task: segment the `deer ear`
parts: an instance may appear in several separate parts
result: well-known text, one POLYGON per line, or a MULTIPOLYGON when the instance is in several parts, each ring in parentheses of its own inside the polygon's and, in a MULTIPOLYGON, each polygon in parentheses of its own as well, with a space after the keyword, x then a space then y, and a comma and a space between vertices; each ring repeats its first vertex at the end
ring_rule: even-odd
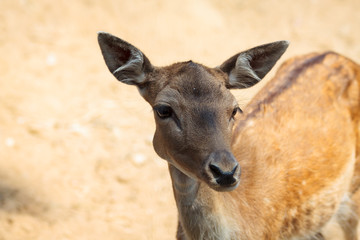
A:
POLYGON ((228 74, 229 78, 227 85, 228 88, 247 88, 252 86, 259 82, 271 69, 282 55, 288 47, 289 43, 288 41, 278 41, 275 42, 259 46, 237 54, 230 58, 222 64, 219 68, 224 72, 228 74))
POLYGON ((98 32, 98 42, 100 46, 102 54, 104 58, 106 64, 111 73, 120 81, 124 83, 137 86, 142 85, 145 81, 147 73, 151 72, 153 68, 150 62, 146 57, 140 50, 128 43, 108 33, 102 32, 98 32))

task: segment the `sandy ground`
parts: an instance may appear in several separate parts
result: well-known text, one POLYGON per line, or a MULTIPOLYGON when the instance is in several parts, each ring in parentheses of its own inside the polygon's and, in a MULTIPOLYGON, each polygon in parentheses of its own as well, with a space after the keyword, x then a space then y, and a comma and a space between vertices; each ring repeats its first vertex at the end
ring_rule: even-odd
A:
MULTIPOLYGON (((166 163, 157 157, 152 148, 151 142, 154 126, 151 109, 139 96, 136 89, 119 83, 109 73, 103 61, 96 39, 96 32, 101 30, 110 32, 132 43, 144 51, 154 65, 166 65, 176 61, 194 60, 215 67, 237 52, 256 45, 282 39, 291 40, 291 46, 282 60, 291 56, 315 51, 334 50, 360 62, 360 1, 356 0, 248 1, 234 0, 203 0, 141 1, 101 0, 56 1, 48 0, 0 0, 0 240, 42 239, 101 240, 120 239, 128 240, 155 239, 174 239, 177 215, 166 163)), ((245 104, 257 89, 244 92, 236 92, 241 104, 245 104)))

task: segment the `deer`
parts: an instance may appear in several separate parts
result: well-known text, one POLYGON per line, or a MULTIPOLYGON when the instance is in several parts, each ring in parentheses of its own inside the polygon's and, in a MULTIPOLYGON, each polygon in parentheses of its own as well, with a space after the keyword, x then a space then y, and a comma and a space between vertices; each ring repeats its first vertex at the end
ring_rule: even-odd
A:
POLYGON ((140 94, 152 107, 156 126, 153 142, 154 151, 167 162, 178 213, 177 239, 188 240, 239 239, 243 240, 308 239, 332 239, 331 226, 337 226, 343 239, 357 239, 358 207, 354 198, 360 186, 359 136, 360 66, 351 60, 335 52, 311 53, 289 59, 280 66, 277 72, 242 110, 230 90, 248 88, 262 80, 287 49, 289 41, 278 41, 258 46, 236 54, 218 66, 213 68, 191 61, 180 62, 164 67, 153 66, 143 52, 124 40, 105 32, 98 32, 98 42, 106 65, 115 78, 123 83, 136 86, 140 94))

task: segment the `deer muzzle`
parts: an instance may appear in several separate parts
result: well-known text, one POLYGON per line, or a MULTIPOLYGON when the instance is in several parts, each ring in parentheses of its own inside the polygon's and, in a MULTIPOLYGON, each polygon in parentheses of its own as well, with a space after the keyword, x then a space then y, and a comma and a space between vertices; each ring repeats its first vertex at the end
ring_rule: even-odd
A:
POLYGON ((241 172, 240 167, 236 159, 231 152, 224 150, 216 151, 211 153, 207 159, 206 172, 207 176, 209 180, 209 186, 218 191, 230 191, 236 188, 239 182, 241 172))

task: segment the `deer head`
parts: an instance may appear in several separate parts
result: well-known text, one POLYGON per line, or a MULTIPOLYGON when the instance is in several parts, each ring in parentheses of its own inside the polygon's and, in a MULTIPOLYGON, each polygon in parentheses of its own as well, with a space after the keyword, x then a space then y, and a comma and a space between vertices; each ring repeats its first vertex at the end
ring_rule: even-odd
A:
POLYGON ((233 126, 236 115, 242 112, 239 107, 236 100, 229 90, 250 87, 257 83, 267 74, 287 48, 289 42, 281 41, 259 46, 237 54, 227 60, 218 67, 210 68, 191 61, 176 63, 166 67, 154 67, 149 60, 140 50, 128 43, 108 33, 100 32, 97 37, 106 64, 111 73, 120 81, 124 83, 137 86, 141 95, 153 108, 156 125, 156 129, 152 144, 157 154, 190 178, 203 182, 215 190, 220 191, 228 191, 234 189, 238 185, 241 171, 238 163, 231 151, 231 139, 233 126))

